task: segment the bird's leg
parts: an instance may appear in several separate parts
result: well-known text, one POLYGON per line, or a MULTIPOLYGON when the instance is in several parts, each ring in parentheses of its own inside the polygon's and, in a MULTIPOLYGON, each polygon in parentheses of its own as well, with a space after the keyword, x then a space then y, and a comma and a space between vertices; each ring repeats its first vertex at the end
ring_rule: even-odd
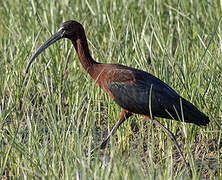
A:
POLYGON ((160 129, 161 127, 163 131, 170 137, 172 141, 174 141, 175 144, 177 149, 181 156, 185 164, 188 169, 190 174, 192 175, 192 172, 189 165, 188 165, 182 152, 179 146, 175 136, 171 131, 158 121, 155 119, 153 119, 153 121, 155 124, 156 125, 160 127, 160 129))
POLYGON ((113 128, 107 137, 102 143, 100 146, 101 149, 104 149, 105 148, 107 143, 109 140, 111 136, 113 136, 116 131, 121 124, 133 114, 128 111, 124 109, 122 109, 120 115, 120 116, 117 123, 113 128))

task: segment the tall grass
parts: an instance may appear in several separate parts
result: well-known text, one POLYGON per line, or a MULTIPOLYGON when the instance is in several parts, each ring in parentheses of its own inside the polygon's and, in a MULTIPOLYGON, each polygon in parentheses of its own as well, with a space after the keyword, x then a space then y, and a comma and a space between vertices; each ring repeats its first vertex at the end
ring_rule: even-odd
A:
POLYGON ((221 22, 222 6, 221 1, 179 1, 171 0, 163 1, 159 0, 151 1, 136 0, 112 1, 87 0, 65 1, 33 1, 15 0, 13 1, 0 1, 0 79, 0 177, 5 178, 33 178, 96 179, 169 179, 189 178, 184 164, 172 142, 166 138, 165 134, 149 122, 138 116, 133 117, 123 124, 112 139, 107 149, 96 153, 92 161, 90 152, 92 148, 100 144, 117 121, 120 109, 107 95, 98 88, 89 76, 83 69, 71 44, 68 40, 61 40, 41 54, 31 68, 27 77, 25 73, 25 68, 29 59, 37 48, 55 32, 64 21, 72 19, 81 22, 85 28, 92 56, 99 62, 112 63, 119 63, 147 71, 158 77, 172 87, 182 96, 190 101, 210 117, 211 122, 207 127, 201 128, 191 124, 186 124, 164 119, 158 119, 175 133, 188 162, 191 166, 194 179, 203 178, 218 178, 222 176, 222 105, 222 30, 221 22))

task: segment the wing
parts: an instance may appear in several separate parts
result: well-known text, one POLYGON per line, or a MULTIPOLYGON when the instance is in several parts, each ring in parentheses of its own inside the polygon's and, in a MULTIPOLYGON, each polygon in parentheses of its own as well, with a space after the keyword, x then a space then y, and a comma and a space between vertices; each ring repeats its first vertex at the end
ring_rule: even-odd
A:
POLYGON ((191 103, 187 101, 180 96, 171 88, 161 80, 150 74, 143 71, 131 68, 120 66, 113 71, 112 77, 117 77, 111 80, 107 85, 109 90, 113 97, 114 101, 118 104, 123 108, 131 112, 144 115, 156 117, 160 117, 169 119, 182 120, 182 119, 186 122, 194 123, 198 125, 205 125, 209 122, 209 118, 201 112, 191 103))
MULTIPOLYGON (((173 110, 170 109, 173 109, 172 98, 168 93, 164 87, 160 88, 160 89, 155 86, 155 84, 145 84, 142 82, 138 82, 134 84, 127 84, 119 82, 112 82, 109 86, 109 90, 110 90, 114 97, 114 101, 118 104, 123 108, 135 113, 142 114, 150 116, 152 112, 152 116, 162 117, 166 118, 170 118, 172 117, 168 114, 173 110), (168 109, 169 112, 165 111, 168 109)), ((158 83, 158 87, 160 86, 158 83)))
POLYGON ((153 116, 171 118, 169 114, 173 109, 173 102, 180 97, 175 91, 166 84, 159 79, 152 75, 143 71, 138 70, 134 69, 129 70, 125 71, 124 76, 125 78, 121 78, 115 81, 110 82, 108 86, 109 90, 114 97, 114 101, 118 104, 123 108, 135 113, 147 115, 151 116, 151 111, 153 116), (165 111, 168 109, 169 112, 165 111), (120 80, 124 79, 124 81, 120 80))

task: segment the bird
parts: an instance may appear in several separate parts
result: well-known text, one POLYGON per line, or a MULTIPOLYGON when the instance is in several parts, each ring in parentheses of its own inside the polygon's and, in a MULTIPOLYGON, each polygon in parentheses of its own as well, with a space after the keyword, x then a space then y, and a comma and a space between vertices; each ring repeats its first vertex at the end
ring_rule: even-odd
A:
POLYGON ((113 136, 120 125, 130 117, 136 114, 142 115, 146 119, 151 120, 165 132, 175 143, 178 150, 186 163, 185 159, 173 133, 157 120, 156 117, 168 119, 172 119, 178 121, 190 123, 200 126, 205 126, 210 122, 209 118, 190 102, 185 99, 169 86, 161 80, 153 75, 142 70, 118 64, 98 63, 91 56, 85 32, 83 27, 78 21, 70 20, 63 23, 55 34, 52 35, 34 54, 31 58, 26 68, 26 72, 27 74, 31 65, 38 55, 51 45, 57 41, 64 38, 71 40, 72 43, 78 55, 80 61, 83 67, 91 77, 95 80, 96 84, 107 93, 109 97, 121 107, 121 111, 117 122, 100 146, 101 150, 105 148, 111 136, 113 136))

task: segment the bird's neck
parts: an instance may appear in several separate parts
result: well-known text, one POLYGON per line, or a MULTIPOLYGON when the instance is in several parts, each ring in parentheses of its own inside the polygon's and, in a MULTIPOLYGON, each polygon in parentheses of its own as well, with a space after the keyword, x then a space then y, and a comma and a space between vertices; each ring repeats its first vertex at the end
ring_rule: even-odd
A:
POLYGON ((84 69, 92 76, 92 72, 91 72, 94 65, 97 64, 99 64, 91 57, 90 52, 88 46, 87 40, 85 34, 82 34, 81 36, 74 40, 72 40, 72 42, 75 48, 81 63, 84 69))

